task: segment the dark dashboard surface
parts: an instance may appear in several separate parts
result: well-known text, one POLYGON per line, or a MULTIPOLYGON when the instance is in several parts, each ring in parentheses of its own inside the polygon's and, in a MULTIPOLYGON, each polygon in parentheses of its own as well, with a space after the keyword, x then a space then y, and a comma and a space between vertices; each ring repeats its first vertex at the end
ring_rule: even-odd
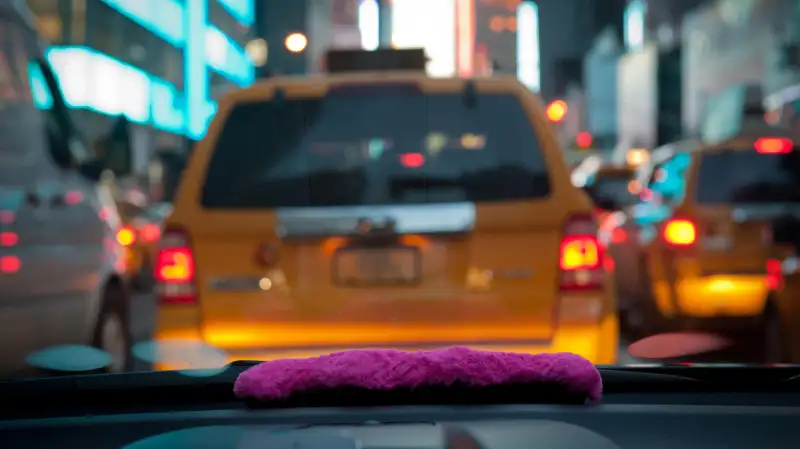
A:
POLYGON ((168 383, 143 381, 137 386, 125 381, 135 394, 119 388, 118 377, 101 377, 76 383, 74 379, 53 381, 48 384, 0 384, 0 447, 7 449, 26 448, 81 448, 180 449, 187 448, 400 449, 459 448, 463 449, 546 448, 649 448, 800 448, 800 391, 792 373, 718 371, 707 376, 696 370, 692 377, 643 372, 603 372, 606 391, 603 404, 579 406, 547 405, 429 405, 394 407, 313 407, 281 409, 250 410, 230 395, 231 378, 223 376, 204 381, 190 380, 168 383), (473 442, 447 438, 454 429, 469 435, 473 442), (159 394, 150 395, 155 387, 159 394))

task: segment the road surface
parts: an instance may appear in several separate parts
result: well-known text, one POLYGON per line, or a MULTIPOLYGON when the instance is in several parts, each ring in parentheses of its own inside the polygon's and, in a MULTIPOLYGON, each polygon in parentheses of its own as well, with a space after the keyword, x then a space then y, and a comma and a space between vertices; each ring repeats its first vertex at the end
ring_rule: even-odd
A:
MULTIPOLYGON (((138 294, 133 297, 131 309, 132 317, 132 331, 136 342, 149 340, 152 334, 153 328, 153 318, 155 314, 155 299, 153 295, 149 294, 138 294)), ((643 363, 628 355, 625 350, 627 344, 620 344, 620 356, 618 363, 622 364, 643 363)))

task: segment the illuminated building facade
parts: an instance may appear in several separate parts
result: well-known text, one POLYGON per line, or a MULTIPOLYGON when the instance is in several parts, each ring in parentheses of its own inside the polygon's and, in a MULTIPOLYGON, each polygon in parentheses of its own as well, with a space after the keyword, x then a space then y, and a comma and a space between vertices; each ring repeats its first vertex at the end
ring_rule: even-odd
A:
POLYGON ((210 117, 215 113, 218 95, 232 86, 247 86, 254 81, 254 67, 244 50, 254 21, 254 0, 74 0, 70 2, 55 0, 32 0, 28 3, 38 18, 40 31, 54 43, 48 56, 58 76, 67 101, 76 111, 76 115, 91 130, 102 128, 108 117, 124 115, 148 131, 147 135, 163 140, 168 136, 198 139, 204 135, 210 117))

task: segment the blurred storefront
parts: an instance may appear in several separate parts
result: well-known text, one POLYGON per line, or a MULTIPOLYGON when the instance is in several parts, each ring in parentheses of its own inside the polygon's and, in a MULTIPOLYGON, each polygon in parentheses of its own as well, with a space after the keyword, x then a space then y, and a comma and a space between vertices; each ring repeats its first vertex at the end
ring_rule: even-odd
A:
MULTIPOLYGON (((159 146, 182 147, 185 137, 197 138, 203 135, 209 119, 214 112, 216 98, 232 86, 246 86, 253 82, 253 67, 244 50, 253 20, 252 1, 210 0, 184 2, 177 0, 77 0, 69 2, 54 0, 33 0, 29 3, 38 20, 39 28, 52 44, 50 60, 58 74, 68 102, 74 107, 77 119, 89 137, 99 135, 106 131, 114 116, 123 114, 140 127, 141 140, 149 151, 159 146)), ((148 154, 137 157, 139 168, 145 169, 148 154)))
POLYGON ((29 0, 29 4, 37 18, 39 29, 52 45, 49 58, 59 78, 67 101, 73 108, 76 121, 89 139, 95 139, 107 132, 116 116, 125 115, 134 124, 135 164, 138 173, 145 175, 151 167, 154 154, 163 151, 184 151, 190 141, 201 137, 216 109, 216 99, 231 87, 250 85, 254 79, 253 65, 243 48, 250 39, 253 20, 253 0, 91 0, 29 0))

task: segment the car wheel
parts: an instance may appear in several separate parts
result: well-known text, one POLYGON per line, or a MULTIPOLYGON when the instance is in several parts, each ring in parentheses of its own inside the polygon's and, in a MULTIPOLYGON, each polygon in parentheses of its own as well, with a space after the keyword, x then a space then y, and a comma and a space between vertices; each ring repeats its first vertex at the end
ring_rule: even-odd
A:
POLYGON ((110 372, 122 372, 129 371, 132 367, 131 348, 133 344, 128 311, 128 294, 125 288, 117 283, 113 283, 108 285, 105 291, 101 308, 93 336, 93 346, 106 352, 112 357, 112 361, 105 371, 110 372))

